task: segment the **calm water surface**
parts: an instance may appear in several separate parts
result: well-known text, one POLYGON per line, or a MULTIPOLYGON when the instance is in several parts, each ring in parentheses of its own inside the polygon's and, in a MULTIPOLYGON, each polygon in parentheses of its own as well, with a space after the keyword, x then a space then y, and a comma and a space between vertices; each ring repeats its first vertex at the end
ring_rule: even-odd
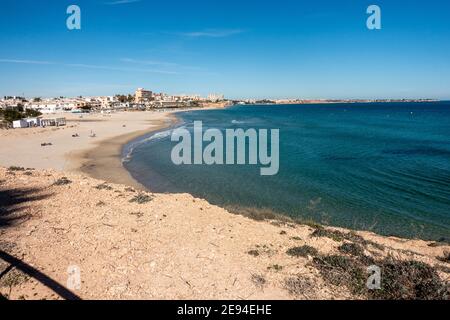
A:
POLYGON ((170 130, 160 132, 134 142, 126 147, 124 152, 129 153, 125 165, 132 175, 143 184, 156 191, 163 192, 188 192, 218 205, 256 210, 272 210, 281 214, 343 227, 372 230, 381 234, 436 239, 450 236, 450 102, 432 103, 400 103, 258 106, 238 106, 223 110, 196 111, 180 113, 181 125, 192 130, 193 120, 202 120, 204 129, 217 128, 224 130, 228 128, 280 128, 280 170, 276 176, 259 176, 259 166, 217 165, 173 165, 170 158, 172 148, 176 143, 170 141, 170 130))

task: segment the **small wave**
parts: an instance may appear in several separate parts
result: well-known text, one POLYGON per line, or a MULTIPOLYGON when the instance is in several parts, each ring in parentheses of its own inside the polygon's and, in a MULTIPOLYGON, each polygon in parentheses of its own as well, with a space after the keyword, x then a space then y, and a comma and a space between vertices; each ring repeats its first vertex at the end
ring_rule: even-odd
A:
POLYGON ((167 137, 171 135, 173 130, 174 129, 171 129, 167 130, 155 133, 148 137, 137 141, 133 143, 128 147, 128 151, 126 155, 122 158, 122 163, 130 162, 132 154, 136 147, 137 147, 147 142, 155 140, 159 140, 167 137))
POLYGON ((419 146, 417 147, 412 148, 396 149, 391 149, 383 150, 383 153, 398 156, 422 156, 420 155, 429 156, 450 156, 450 151, 444 149, 432 147, 424 146, 419 146))
POLYGON ((232 120, 231 123, 234 124, 244 124, 245 122, 244 121, 232 120))

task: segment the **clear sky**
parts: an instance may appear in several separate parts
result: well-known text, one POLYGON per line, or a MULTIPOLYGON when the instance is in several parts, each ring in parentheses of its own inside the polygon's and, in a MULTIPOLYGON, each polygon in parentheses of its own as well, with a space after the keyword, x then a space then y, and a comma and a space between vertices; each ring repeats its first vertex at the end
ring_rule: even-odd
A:
POLYGON ((450 0, 373 0, 257 1, 249 0, 165 1, 157 0, 0 0, 0 95, 52 96, 105 95, 133 92, 138 87, 175 94, 188 93, 205 95, 212 92, 223 93, 229 98, 428 98, 450 99, 450 0), (372 4, 380 5, 382 12, 382 30, 368 30, 366 26, 366 8, 372 4), (66 26, 66 8, 75 3, 81 8, 81 30, 69 31, 66 26))

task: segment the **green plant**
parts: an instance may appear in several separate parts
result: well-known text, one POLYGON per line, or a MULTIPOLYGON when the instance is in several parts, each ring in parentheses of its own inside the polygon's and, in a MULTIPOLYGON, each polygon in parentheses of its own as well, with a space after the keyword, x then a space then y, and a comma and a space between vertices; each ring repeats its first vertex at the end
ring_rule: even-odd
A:
POLYGON ((6 122, 11 123, 14 121, 22 119, 28 117, 36 117, 42 115, 41 113, 35 110, 28 109, 24 111, 22 106, 21 108, 9 110, 0 110, 0 115, 6 122))

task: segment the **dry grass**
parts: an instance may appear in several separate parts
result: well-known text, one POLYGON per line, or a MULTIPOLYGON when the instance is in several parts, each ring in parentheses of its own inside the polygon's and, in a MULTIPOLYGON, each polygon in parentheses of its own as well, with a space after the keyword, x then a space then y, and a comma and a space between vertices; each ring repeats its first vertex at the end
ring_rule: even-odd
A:
POLYGON ((314 265, 317 267, 324 279, 337 286, 347 286, 352 293, 357 295, 362 293, 364 290, 367 277, 366 273, 362 266, 358 261, 343 255, 332 255, 328 256, 323 256, 315 257, 313 261, 314 265))
POLYGON ((297 247, 293 247, 287 250, 287 254, 294 257, 304 257, 313 256, 313 257, 318 255, 318 250, 313 247, 306 245, 302 245, 304 246, 297 247))
POLYGON ((247 252, 250 256, 251 255, 255 257, 259 256, 260 254, 258 250, 250 250, 247 252))
POLYGON ((436 269, 422 262, 416 261, 402 261, 391 258, 387 258, 379 264, 382 274, 381 290, 372 290, 368 292, 368 296, 373 299, 394 300, 445 300, 449 299, 450 290, 449 285, 440 279, 436 269))
POLYGON ((149 202, 153 200, 153 197, 149 195, 141 193, 132 198, 129 202, 133 203, 144 204, 149 202))
POLYGON ((277 264, 273 264, 275 265, 268 266, 267 269, 269 270, 273 270, 277 272, 282 270, 283 268, 283 267, 277 264))
POLYGON ((264 277, 264 276, 257 274, 252 274, 251 276, 251 280, 253 284, 257 287, 261 289, 267 284, 267 280, 264 277))
POLYGON ((313 258, 314 265, 319 269, 324 279, 337 286, 346 286, 353 294, 363 296, 369 299, 394 300, 437 300, 441 299, 445 300, 449 298, 449 287, 447 283, 440 278, 435 268, 422 262, 412 260, 404 261, 390 257, 380 260, 375 261, 363 255, 359 257, 353 258, 341 255, 331 255, 313 258), (369 273, 367 271, 368 261, 380 268, 381 272, 381 289, 368 290, 366 286, 369 273))
POLYGON ((364 250, 362 246, 358 244, 352 243, 344 243, 337 249, 342 253, 349 254, 353 256, 363 256, 364 254, 364 250))
POLYGON ((7 287, 11 288, 21 284, 27 281, 28 281, 29 277, 27 275, 16 269, 12 269, 12 270, 5 274, 0 280, 0 287, 7 287))
POLYGON ((450 251, 444 252, 444 254, 442 257, 438 257, 438 261, 439 260, 446 263, 450 263, 450 251))
POLYGON ((284 287, 291 295, 298 296, 302 296, 306 298, 308 298, 308 294, 310 294, 313 290, 314 286, 314 282, 310 279, 306 277, 298 275, 298 276, 286 278, 284 281, 284 287))
POLYGON ((133 215, 139 218, 143 217, 144 215, 144 213, 140 212, 131 212, 130 215, 133 215))
POLYGON ((72 183, 73 182, 66 177, 62 177, 55 181, 54 185, 56 186, 60 186, 67 185, 72 183))
POLYGON ((311 235, 313 237, 326 237, 332 239, 337 242, 341 242, 346 238, 344 233, 343 233, 339 231, 326 229, 324 228, 320 228, 315 230, 314 231, 311 235))
POLYGON ((107 184, 106 183, 102 183, 102 184, 97 185, 95 188, 99 190, 113 190, 113 188, 107 184))
POLYGON ((14 166, 10 166, 8 169, 8 171, 25 171, 26 169, 22 167, 14 166))

